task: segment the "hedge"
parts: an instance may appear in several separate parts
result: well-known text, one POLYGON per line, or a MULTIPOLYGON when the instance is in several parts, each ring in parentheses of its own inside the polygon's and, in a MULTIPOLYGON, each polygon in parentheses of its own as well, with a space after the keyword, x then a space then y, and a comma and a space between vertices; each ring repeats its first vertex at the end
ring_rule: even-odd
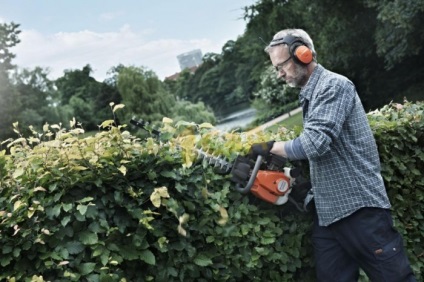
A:
MULTIPOLYGON (((32 137, 20 136, 18 125, 14 125, 19 138, 2 143, 5 148, 0 155, 0 281, 313 281, 314 274, 312 249, 310 241, 311 215, 298 212, 290 205, 274 206, 235 191, 228 175, 219 174, 204 160, 197 160, 192 148, 196 146, 232 161, 239 154, 245 154, 252 143, 266 140, 293 138, 297 133, 283 129, 275 133, 261 133, 253 135, 220 132, 206 124, 176 123, 164 118, 161 138, 137 138, 136 129, 125 126, 113 127, 113 121, 105 121, 95 136, 82 137, 83 131, 71 120, 69 131, 60 125, 45 125, 42 132, 34 132, 32 137)), ((389 105, 368 115, 376 137, 381 155, 383 174, 392 203, 397 227, 403 234, 413 268, 419 279, 424 268, 424 253, 420 239, 424 238, 423 205, 423 124, 423 104, 406 102, 402 105, 389 105)))

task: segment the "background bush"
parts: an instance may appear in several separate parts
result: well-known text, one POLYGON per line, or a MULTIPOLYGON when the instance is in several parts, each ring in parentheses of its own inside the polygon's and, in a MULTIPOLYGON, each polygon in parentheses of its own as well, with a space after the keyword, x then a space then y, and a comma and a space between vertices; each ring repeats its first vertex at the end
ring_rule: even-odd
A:
MULTIPOLYGON (((105 121, 101 127, 109 129, 82 139, 82 132, 72 120, 68 131, 57 125, 45 125, 42 132, 34 132, 32 137, 22 137, 9 142, 0 157, 0 246, 0 279, 7 281, 313 281, 314 274, 312 252, 310 241, 311 215, 296 212, 290 204, 277 207, 235 192, 228 176, 218 174, 203 161, 197 161, 191 147, 196 146, 233 160, 238 153, 245 154, 252 143, 271 139, 286 139, 295 137, 295 133, 283 129, 277 132, 248 135, 244 133, 223 133, 209 128, 209 124, 173 123, 165 118, 160 139, 149 138, 141 140, 128 132, 137 130, 123 126, 112 127, 113 121, 105 121)), ((393 206, 396 224, 401 231, 415 272, 420 280, 424 261, 421 239, 424 235, 423 204, 423 103, 390 105, 368 115, 380 149, 384 177, 393 206)), ((15 132, 21 132, 15 123, 15 132)))

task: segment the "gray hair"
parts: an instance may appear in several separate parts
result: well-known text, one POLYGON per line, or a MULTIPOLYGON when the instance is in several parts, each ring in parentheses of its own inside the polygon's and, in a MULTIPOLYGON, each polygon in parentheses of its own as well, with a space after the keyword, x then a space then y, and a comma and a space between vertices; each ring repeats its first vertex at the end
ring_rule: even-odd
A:
MULTIPOLYGON (((316 51, 315 51, 313 42, 309 34, 302 29, 285 29, 278 32, 274 35, 273 40, 276 40, 281 39, 288 35, 289 35, 300 38, 305 45, 312 51, 314 60, 316 59, 316 51)), ((269 53, 271 49, 275 47, 276 46, 271 46, 271 44, 270 44, 265 48, 265 52, 269 53)))

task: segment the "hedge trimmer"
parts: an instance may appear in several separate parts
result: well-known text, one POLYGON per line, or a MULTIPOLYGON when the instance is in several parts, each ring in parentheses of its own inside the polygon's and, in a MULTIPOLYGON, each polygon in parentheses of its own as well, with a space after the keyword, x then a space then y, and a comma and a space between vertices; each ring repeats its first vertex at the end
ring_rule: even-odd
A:
MULTIPOLYGON (((213 167, 218 174, 231 174, 231 181, 235 183, 235 190, 243 194, 251 193, 258 198, 274 205, 283 205, 289 201, 294 204, 297 209, 301 211, 307 210, 303 206, 303 200, 311 187, 310 182, 304 180, 300 176, 301 170, 298 168, 292 168, 284 167, 288 159, 272 154, 265 159, 260 155, 254 160, 248 156, 238 156, 233 163, 221 157, 212 155, 202 148, 193 147, 192 149, 197 155, 197 159, 203 160, 209 165, 213 167)), ((147 122, 140 120, 131 119, 130 123, 149 132, 157 137, 161 135, 160 131, 149 128, 147 122)))

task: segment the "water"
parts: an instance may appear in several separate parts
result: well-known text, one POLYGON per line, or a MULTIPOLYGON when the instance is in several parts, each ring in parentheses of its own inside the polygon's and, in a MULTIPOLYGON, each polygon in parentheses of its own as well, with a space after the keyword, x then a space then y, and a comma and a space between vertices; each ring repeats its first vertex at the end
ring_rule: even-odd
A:
POLYGON ((246 109, 238 111, 233 113, 221 120, 219 124, 215 125, 216 128, 223 131, 231 131, 231 130, 244 127, 255 120, 256 110, 252 108, 248 108, 250 109, 246 109))

